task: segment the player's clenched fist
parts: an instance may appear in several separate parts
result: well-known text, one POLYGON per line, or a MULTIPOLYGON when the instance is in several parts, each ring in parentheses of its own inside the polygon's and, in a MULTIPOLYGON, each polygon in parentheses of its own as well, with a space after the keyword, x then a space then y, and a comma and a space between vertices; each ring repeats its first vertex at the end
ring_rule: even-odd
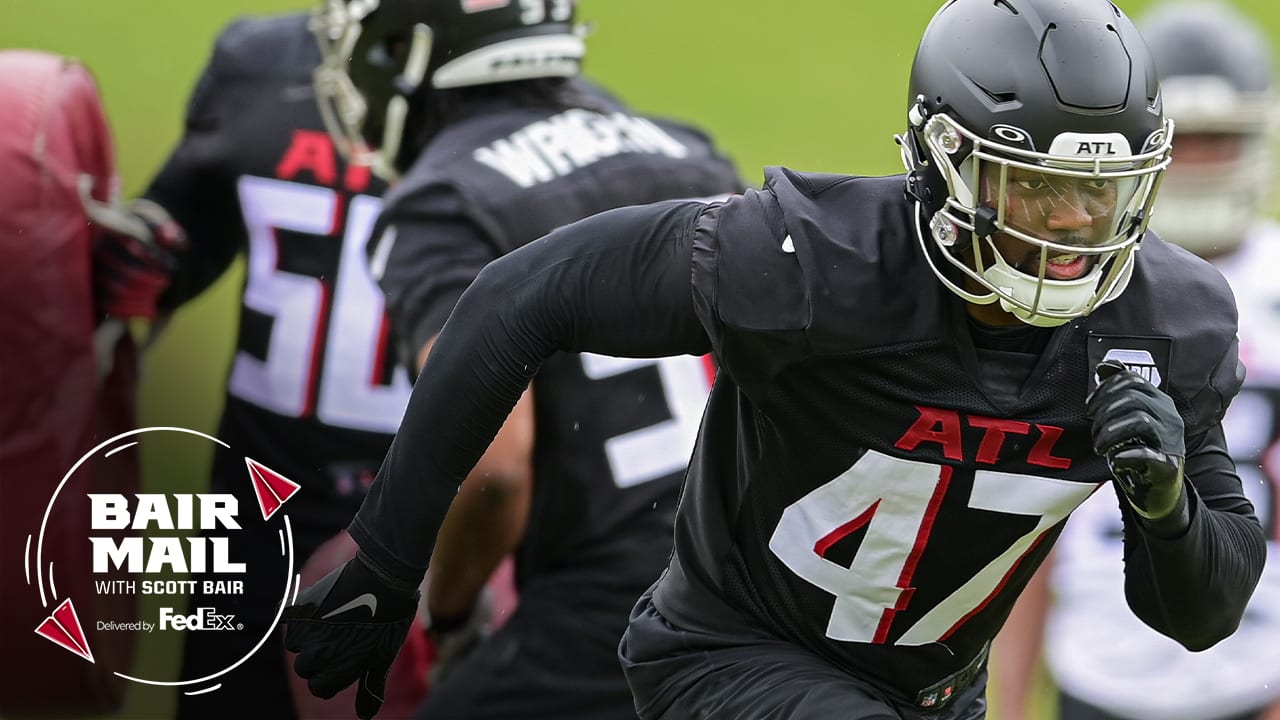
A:
POLYGON ((383 704, 387 674, 406 637, 418 605, 419 592, 401 590, 388 585, 356 556, 297 596, 297 603, 285 609, 283 618, 286 623, 285 647, 298 655, 294 663, 295 673, 307 680, 310 693, 324 699, 330 698, 354 682, 359 682, 355 709, 359 718, 372 718, 383 704))
POLYGON ((1185 454, 1184 425, 1172 399, 1145 379, 1111 360, 1098 364, 1099 387, 1087 400, 1086 413, 1092 420, 1093 445, 1096 452, 1106 457, 1119 486, 1136 512, 1147 519, 1165 518, 1176 509, 1183 493, 1183 471, 1185 454))

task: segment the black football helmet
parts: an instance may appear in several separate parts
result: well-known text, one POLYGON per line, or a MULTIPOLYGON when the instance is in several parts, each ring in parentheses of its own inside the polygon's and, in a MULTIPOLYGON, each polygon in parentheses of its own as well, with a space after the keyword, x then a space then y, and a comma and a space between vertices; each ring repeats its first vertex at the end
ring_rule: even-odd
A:
POLYGON ((412 161, 411 151, 400 148, 416 105, 431 89, 446 89, 546 77, 566 77, 578 74, 585 49, 583 34, 575 27, 576 0, 325 0, 312 17, 312 29, 320 45, 323 60, 314 73, 314 85, 323 118, 340 151, 352 161, 369 165, 383 178, 393 179, 412 161))
POLYGON ((1257 219, 1269 194, 1273 170, 1271 153, 1277 117, 1273 93, 1272 48, 1264 33, 1228 5, 1218 2, 1180 2, 1161 5, 1138 22, 1160 72, 1165 111, 1178 125, 1181 134, 1218 136, 1235 141, 1213 144, 1215 157, 1188 164, 1179 163, 1177 153, 1166 176, 1152 218, 1152 227, 1163 238, 1201 254, 1216 254, 1239 247, 1249 225, 1257 219))
POLYGON ((997 303, 1025 323, 1056 327, 1120 295, 1132 274, 1133 254, 1144 232, 1159 180, 1169 161, 1172 125, 1164 120, 1155 66, 1139 33, 1129 19, 1108 0, 950 0, 934 15, 919 45, 910 76, 907 132, 898 138, 908 175, 907 196, 918 205, 917 236, 935 273, 945 286, 971 303, 997 303), (1111 226, 1084 243, 1024 220, 1057 204, 1087 204, 1093 217, 1111 226), (1024 242, 1027 256, 1008 257, 997 248, 996 238, 1024 242))

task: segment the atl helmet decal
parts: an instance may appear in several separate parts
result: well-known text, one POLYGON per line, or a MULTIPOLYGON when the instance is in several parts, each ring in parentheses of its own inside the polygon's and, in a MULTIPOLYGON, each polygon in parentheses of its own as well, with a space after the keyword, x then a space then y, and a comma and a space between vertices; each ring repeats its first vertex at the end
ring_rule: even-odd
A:
MULTIPOLYGON (((93 574, 105 573, 111 569, 141 575, 170 571, 235 576, 245 572, 246 561, 229 558, 229 539, 203 533, 241 530, 236 495, 212 493, 136 493, 133 507, 123 494, 89 493, 93 574), (190 537, 127 536, 117 539, 100 533, 154 529, 202 530, 202 535, 190 537)), ((230 451, 230 445, 210 435, 181 427, 146 427, 119 434, 89 450, 70 468, 50 495, 34 544, 28 534, 24 551, 25 583, 36 585, 42 607, 57 606, 35 627, 35 633, 92 664, 96 662, 83 622, 91 620, 78 611, 70 595, 59 600, 53 564, 44 560, 45 539, 56 502, 72 477, 90 460, 103 460, 138 443, 135 437, 148 433, 166 433, 203 439, 230 451)), ((164 681, 137 677, 118 670, 113 673, 125 680, 155 686, 189 686, 205 684, 233 671, 271 639, 285 607, 297 595, 299 584, 290 518, 281 509, 298 491, 300 486, 254 459, 245 457, 247 472, 264 523, 279 514, 280 556, 284 559, 283 591, 274 618, 261 638, 238 660, 203 677, 164 681)), ((129 630, 190 632, 244 630, 233 614, 220 612, 214 607, 193 607, 184 615, 170 607, 160 607, 157 623, 143 621, 126 623, 97 619, 98 631, 129 630)), ((171 595, 177 585, 194 590, 196 580, 159 580, 141 579, 142 594, 171 595)), ((243 580, 203 580, 214 594, 243 594, 243 580)), ((98 594, 113 593, 112 583, 136 587, 132 580, 95 581, 98 594)), ((206 693, 222 687, 220 683, 185 691, 189 695, 206 693)))

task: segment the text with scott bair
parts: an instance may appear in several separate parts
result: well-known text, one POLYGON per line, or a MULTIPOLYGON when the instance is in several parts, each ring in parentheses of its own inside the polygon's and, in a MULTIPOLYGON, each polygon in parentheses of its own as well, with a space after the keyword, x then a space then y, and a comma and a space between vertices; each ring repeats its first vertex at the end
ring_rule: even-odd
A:
POLYGON ((127 580, 96 580, 94 585, 98 595, 115 594, 138 594, 141 587, 141 595, 171 595, 183 593, 195 593, 197 586, 197 582, 201 583, 201 589, 204 595, 239 595, 244 593, 244 585, 242 580, 143 580, 139 581, 127 580))

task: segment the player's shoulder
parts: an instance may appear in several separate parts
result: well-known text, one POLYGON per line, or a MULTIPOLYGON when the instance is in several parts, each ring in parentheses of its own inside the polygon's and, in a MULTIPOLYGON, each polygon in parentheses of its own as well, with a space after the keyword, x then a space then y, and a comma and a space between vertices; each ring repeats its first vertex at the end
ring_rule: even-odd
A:
MULTIPOLYGON (((438 130, 426 147, 416 164, 428 166, 444 166, 463 161, 473 161, 477 159, 473 151, 497 141, 524 152, 525 158, 541 155, 537 152, 550 135, 563 134, 565 122, 556 127, 547 125, 555 116, 566 113, 583 113, 588 108, 598 113, 625 112, 625 106, 615 97, 600 87, 581 78, 571 78, 562 89, 562 103, 530 103, 513 94, 491 96, 479 104, 474 105, 438 130)), ((493 153, 505 154, 504 148, 492 148, 493 153)), ((559 141, 564 137, 550 138, 559 141)))
POLYGON ((911 207, 904 196, 905 176, 856 176, 826 173, 807 173, 779 167, 766 169, 765 187, 777 207, 802 263, 815 281, 834 272, 845 278, 886 264, 893 272, 905 262, 915 264, 919 257, 919 248, 911 241, 911 207), (824 270, 824 264, 833 266, 824 270))
POLYGON ((918 246, 910 241, 910 207, 903 197, 903 176, 871 177, 802 172, 780 167, 766 169, 764 188, 750 191, 713 211, 716 215, 715 238, 721 316, 728 322, 747 329, 788 330, 805 329, 818 349, 844 349, 868 343, 892 342, 899 334, 920 328, 909 316, 924 306, 902 287, 920 286, 929 292, 935 285, 915 282, 921 263, 918 246), (874 317, 856 325, 848 322, 848 317, 867 317, 866 307, 878 308, 874 317), (884 328, 873 318, 884 318, 884 328))
POLYGON ((439 129, 415 163, 424 171, 443 171, 504 183, 518 189, 529 189, 600 163, 652 162, 658 165, 702 163, 719 157, 707 132, 683 122, 650 116, 634 111, 607 90, 583 78, 571 78, 560 88, 557 101, 531 103, 515 94, 491 96, 439 129))
POLYGON ((788 233, 777 199, 767 190, 748 189, 744 193, 710 205, 702 211, 695 228, 694 247, 694 285, 714 306, 721 321, 730 326, 746 330, 801 330, 809 324, 808 300, 794 242, 788 233))
POLYGON ((1203 331, 1235 332, 1236 306, 1233 291, 1221 271, 1212 264, 1183 248, 1165 241, 1149 231, 1135 255, 1135 266, 1130 285, 1117 301, 1128 307, 1129 312, 1146 316, 1159 326, 1197 328, 1203 324, 1203 331), (1188 322, 1187 313, 1195 314, 1199 322, 1188 322))
POLYGON ((311 71, 319 60, 319 51, 308 27, 308 13, 290 13, 278 15, 238 17, 222 29, 215 42, 209 69, 224 80, 286 77, 294 79, 309 79, 311 71))
POLYGON ((1234 294, 1226 279, 1213 265, 1186 250, 1148 233, 1136 255, 1135 266, 1129 285, 1117 299, 1099 308, 1088 320, 1091 335, 1127 338, 1164 345, 1168 347, 1166 390, 1190 410, 1190 426, 1200 430, 1217 421, 1244 379, 1238 360, 1238 314, 1234 294))

